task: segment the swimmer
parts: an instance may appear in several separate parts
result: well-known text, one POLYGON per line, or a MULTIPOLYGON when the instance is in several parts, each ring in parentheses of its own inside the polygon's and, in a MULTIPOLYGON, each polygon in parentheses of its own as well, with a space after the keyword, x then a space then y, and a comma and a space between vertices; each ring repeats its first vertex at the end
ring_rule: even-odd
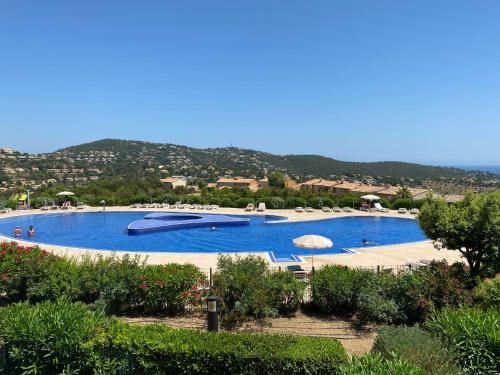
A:
POLYGON ((27 230, 27 235, 30 237, 34 237, 35 235, 35 230, 33 226, 34 225, 30 225, 28 231, 27 230))
POLYGON ((366 245, 369 244, 368 240, 366 239, 362 239, 361 243, 362 241, 362 244, 366 245))
POLYGON ((22 229, 18 226, 16 226, 14 232, 14 236, 16 237, 20 237, 22 234, 22 229))
POLYGON ((214 226, 210 227, 210 230, 216 230, 218 229, 214 226))

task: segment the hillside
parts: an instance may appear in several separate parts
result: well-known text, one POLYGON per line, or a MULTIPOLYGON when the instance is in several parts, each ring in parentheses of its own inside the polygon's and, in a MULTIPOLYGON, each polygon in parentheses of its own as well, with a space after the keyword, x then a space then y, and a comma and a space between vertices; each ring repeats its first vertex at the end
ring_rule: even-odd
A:
POLYGON ((260 176, 272 170, 281 170, 291 175, 296 175, 302 177, 309 175, 326 178, 332 175, 341 175, 384 176, 388 177, 421 179, 445 177, 450 178, 458 178, 466 176, 468 172, 454 168, 447 168, 400 162, 391 161, 364 163, 347 162, 317 155, 278 155, 257 151, 232 147, 200 149, 170 144, 161 144, 145 142, 107 139, 62 149, 58 151, 74 157, 79 154, 86 154, 97 151, 104 152, 112 152, 119 156, 114 164, 119 164, 127 159, 137 163, 140 159, 146 164, 164 164, 177 174, 187 170, 206 170, 214 169, 224 174, 228 172, 247 176, 252 175, 260 176))
POLYGON ((146 177, 159 178, 163 176, 178 175, 187 176, 194 180, 213 181, 224 175, 255 177, 259 178, 273 171, 281 171, 300 181, 313 177, 330 178, 339 178, 385 184, 400 183, 411 185, 427 184, 431 181, 441 181, 462 186, 498 186, 498 175, 480 172, 470 172, 455 168, 447 168, 392 161, 365 163, 348 162, 317 155, 275 155, 264 152, 233 147, 199 149, 180 145, 109 139, 103 139, 98 141, 69 147, 50 153, 37 155, 25 154, 5 149, 0 152, 0 182, 4 188, 19 185, 36 187, 41 184, 61 182, 79 185, 109 177, 146 177))

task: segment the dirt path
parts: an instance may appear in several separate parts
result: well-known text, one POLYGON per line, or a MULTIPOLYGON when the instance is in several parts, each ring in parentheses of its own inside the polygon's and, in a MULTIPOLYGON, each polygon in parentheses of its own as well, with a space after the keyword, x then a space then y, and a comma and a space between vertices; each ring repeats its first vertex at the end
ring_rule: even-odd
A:
MULTIPOLYGON (((251 332, 261 332, 275 334, 281 334, 307 336, 328 337, 335 338, 339 340, 349 354, 361 354, 369 351, 373 344, 376 334, 373 327, 368 327, 361 329, 355 327, 351 321, 333 317, 329 318, 306 315, 299 311, 295 317, 287 318, 277 318, 271 320, 271 326, 261 327, 255 324, 248 324, 238 329, 238 331, 251 332)), ((138 324, 142 325, 146 324, 161 323, 176 328, 206 329, 206 322, 204 314, 199 316, 173 317, 131 317, 123 318, 123 320, 131 324, 138 324)))

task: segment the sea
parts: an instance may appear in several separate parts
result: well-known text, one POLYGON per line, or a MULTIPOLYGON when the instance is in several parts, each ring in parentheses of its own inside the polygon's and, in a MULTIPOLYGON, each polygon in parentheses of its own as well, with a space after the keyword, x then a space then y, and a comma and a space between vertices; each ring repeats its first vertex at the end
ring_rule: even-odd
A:
POLYGON ((476 171, 476 170, 493 173, 500 174, 500 165, 454 165, 454 167, 466 170, 476 171))

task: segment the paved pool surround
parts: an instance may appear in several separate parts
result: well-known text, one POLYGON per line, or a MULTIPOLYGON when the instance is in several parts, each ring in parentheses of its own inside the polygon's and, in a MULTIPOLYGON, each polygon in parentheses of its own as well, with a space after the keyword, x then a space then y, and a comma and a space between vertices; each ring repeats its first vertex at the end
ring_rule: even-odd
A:
POLYGON ((214 228, 223 226, 246 225, 250 224, 250 218, 233 217, 219 214, 206 214, 159 212, 155 212, 144 216, 144 220, 136 220, 129 224, 127 229, 129 235, 142 234, 155 232, 189 228, 204 227, 214 228))

